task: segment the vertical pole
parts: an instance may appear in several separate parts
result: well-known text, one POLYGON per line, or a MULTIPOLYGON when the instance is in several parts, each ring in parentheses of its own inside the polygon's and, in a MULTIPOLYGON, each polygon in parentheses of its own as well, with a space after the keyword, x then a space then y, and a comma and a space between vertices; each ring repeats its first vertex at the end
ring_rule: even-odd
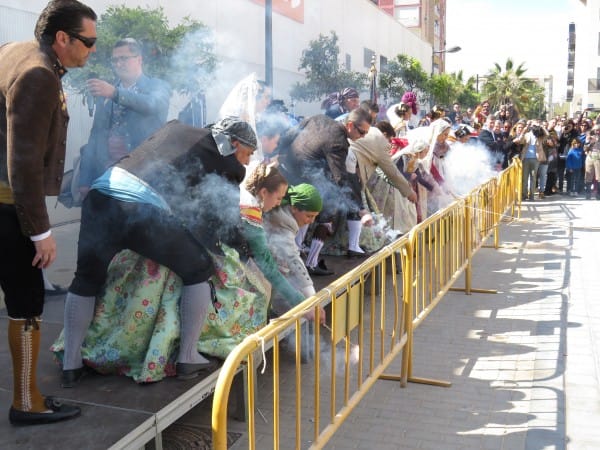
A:
POLYGON ((402 351, 401 372, 401 379, 400 383, 401 387, 406 387, 408 380, 412 375, 412 368, 413 322, 414 282, 413 278, 416 271, 414 266, 416 261, 414 257, 416 249, 416 234, 412 234, 409 244, 401 251, 406 252, 405 259, 406 263, 403 269, 403 280, 402 284, 403 288, 403 300, 404 304, 403 311, 404 329, 407 336, 407 341, 402 351))
POLYGON ((272 27, 272 0, 265 0, 265 82, 272 90, 273 86, 273 70, 272 27))
POLYGON ((471 209, 472 205, 472 200, 470 196, 468 196, 465 201, 465 251, 465 255, 467 259, 467 264, 465 270, 465 292, 467 295, 471 295, 472 259, 472 231, 473 227, 472 220, 472 213, 471 209))

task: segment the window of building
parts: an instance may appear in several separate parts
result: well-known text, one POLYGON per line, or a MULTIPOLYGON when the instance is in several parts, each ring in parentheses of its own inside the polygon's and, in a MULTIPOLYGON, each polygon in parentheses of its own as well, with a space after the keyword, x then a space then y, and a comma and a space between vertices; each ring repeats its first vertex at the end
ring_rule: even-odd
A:
POLYGON ((370 68, 371 66, 372 61, 375 55, 374 51, 367 48, 364 48, 364 67, 370 68))
POLYGON ((351 56, 350 54, 346 54, 345 57, 345 69, 349 71, 352 70, 351 65, 351 56))
POLYGON ((386 72, 388 67, 388 61, 387 57, 384 56, 380 56, 379 61, 379 71, 382 72, 386 72))
POLYGON ((404 4, 402 5, 395 3, 394 12, 394 18, 402 24, 407 27, 420 27, 420 4, 404 4))

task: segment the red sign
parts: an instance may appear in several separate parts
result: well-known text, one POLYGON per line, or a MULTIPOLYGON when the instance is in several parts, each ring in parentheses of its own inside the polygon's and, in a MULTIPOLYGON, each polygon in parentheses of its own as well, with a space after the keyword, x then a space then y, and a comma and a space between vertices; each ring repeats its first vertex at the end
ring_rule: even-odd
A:
MULTIPOLYGON (((278 13, 298 22, 304 23, 304 0, 272 0, 272 8, 274 12, 278 13)), ((265 4, 265 0, 251 0, 254 2, 264 6, 265 4)))

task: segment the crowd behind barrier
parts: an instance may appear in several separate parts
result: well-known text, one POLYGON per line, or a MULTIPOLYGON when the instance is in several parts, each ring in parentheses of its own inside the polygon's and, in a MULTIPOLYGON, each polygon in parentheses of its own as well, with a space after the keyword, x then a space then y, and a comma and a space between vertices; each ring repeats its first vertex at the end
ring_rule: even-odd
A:
POLYGON ((448 386, 447 382, 416 377, 412 375, 413 333, 464 272, 465 294, 474 291, 471 285, 472 258, 491 235, 494 239, 494 247, 498 246, 498 226, 506 218, 513 217, 520 204, 521 164, 516 158, 508 168, 416 226, 410 232, 381 250, 364 262, 256 333, 247 337, 226 359, 216 384, 212 410, 213 445, 215 449, 227 449, 227 402, 235 372, 243 365, 270 370, 273 381, 272 392, 254 392, 256 370, 246 370, 248 448, 256 449, 256 395, 265 395, 273 398, 273 416, 265 418, 272 423, 273 448, 278 448, 280 441, 280 415, 294 410, 296 449, 308 439, 312 442, 311 448, 322 448, 378 379, 397 380, 405 387, 408 381, 448 386), (282 382, 279 371, 283 351, 277 337, 291 329, 295 336, 295 405, 282 405, 282 382), (312 364, 301 365, 302 342, 300 338, 300 322, 306 312, 330 304, 328 326, 315 326, 312 350, 315 356, 312 364), (402 353, 401 374, 386 374, 384 370, 402 353), (273 348, 269 354, 266 350, 267 346, 273 348))

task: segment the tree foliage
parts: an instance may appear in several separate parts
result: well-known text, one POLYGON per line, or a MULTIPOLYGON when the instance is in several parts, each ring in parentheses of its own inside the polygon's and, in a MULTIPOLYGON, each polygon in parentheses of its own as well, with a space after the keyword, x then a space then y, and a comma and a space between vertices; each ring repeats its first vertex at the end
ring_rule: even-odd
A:
POLYGON ((352 87, 360 91, 366 87, 368 74, 347 70, 339 64, 338 57, 339 57, 338 36, 332 30, 330 36, 319 35, 318 39, 310 41, 308 49, 304 49, 298 69, 304 71, 306 80, 304 83, 296 83, 292 88, 290 94, 292 98, 307 101, 312 101, 323 98, 330 93, 339 91, 346 87, 352 87))
POLYGON ((399 54, 393 60, 389 61, 385 71, 382 71, 379 76, 379 90, 386 96, 384 97, 399 101, 405 91, 426 91, 428 77, 427 73, 423 70, 421 63, 416 59, 404 54, 399 54))
POLYGON ((125 6, 110 6, 98 20, 96 52, 92 54, 87 65, 83 69, 70 71, 67 83, 79 91, 83 90, 87 79, 95 77, 111 81, 114 77, 111 69, 110 60, 114 44, 122 38, 131 37, 139 41, 143 47, 144 69, 146 74, 166 80, 171 84, 172 88, 179 92, 196 94, 205 90, 211 80, 218 61, 214 51, 214 46, 210 29, 202 23, 186 17, 181 23, 171 29, 162 8, 129 8, 125 6))
POLYGON ((492 110, 496 110, 501 105, 512 105, 519 113, 528 117, 538 116, 543 110, 543 106, 544 90, 532 79, 524 76, 527 70, 523 66, 524 62, 516 66, 509 57, 503 67, 496 62, 494 67, 486 76, 486 81, 483 87, 483 95, 489 100, 492 110), (541 107, 540 104, 540 94, 541 96, 541 107))
POLYGON ((481 95, 477 92, 476 83, 476 77, 473 76, 468 78, 466 81, 463 78, 463 71, 458 72, 450 74, 454 78, 455 82, 459 87, 457 95, 454 101, 456 101, 460 104, 469 107, 473 107, 478 104, 481 100, 481 95))

